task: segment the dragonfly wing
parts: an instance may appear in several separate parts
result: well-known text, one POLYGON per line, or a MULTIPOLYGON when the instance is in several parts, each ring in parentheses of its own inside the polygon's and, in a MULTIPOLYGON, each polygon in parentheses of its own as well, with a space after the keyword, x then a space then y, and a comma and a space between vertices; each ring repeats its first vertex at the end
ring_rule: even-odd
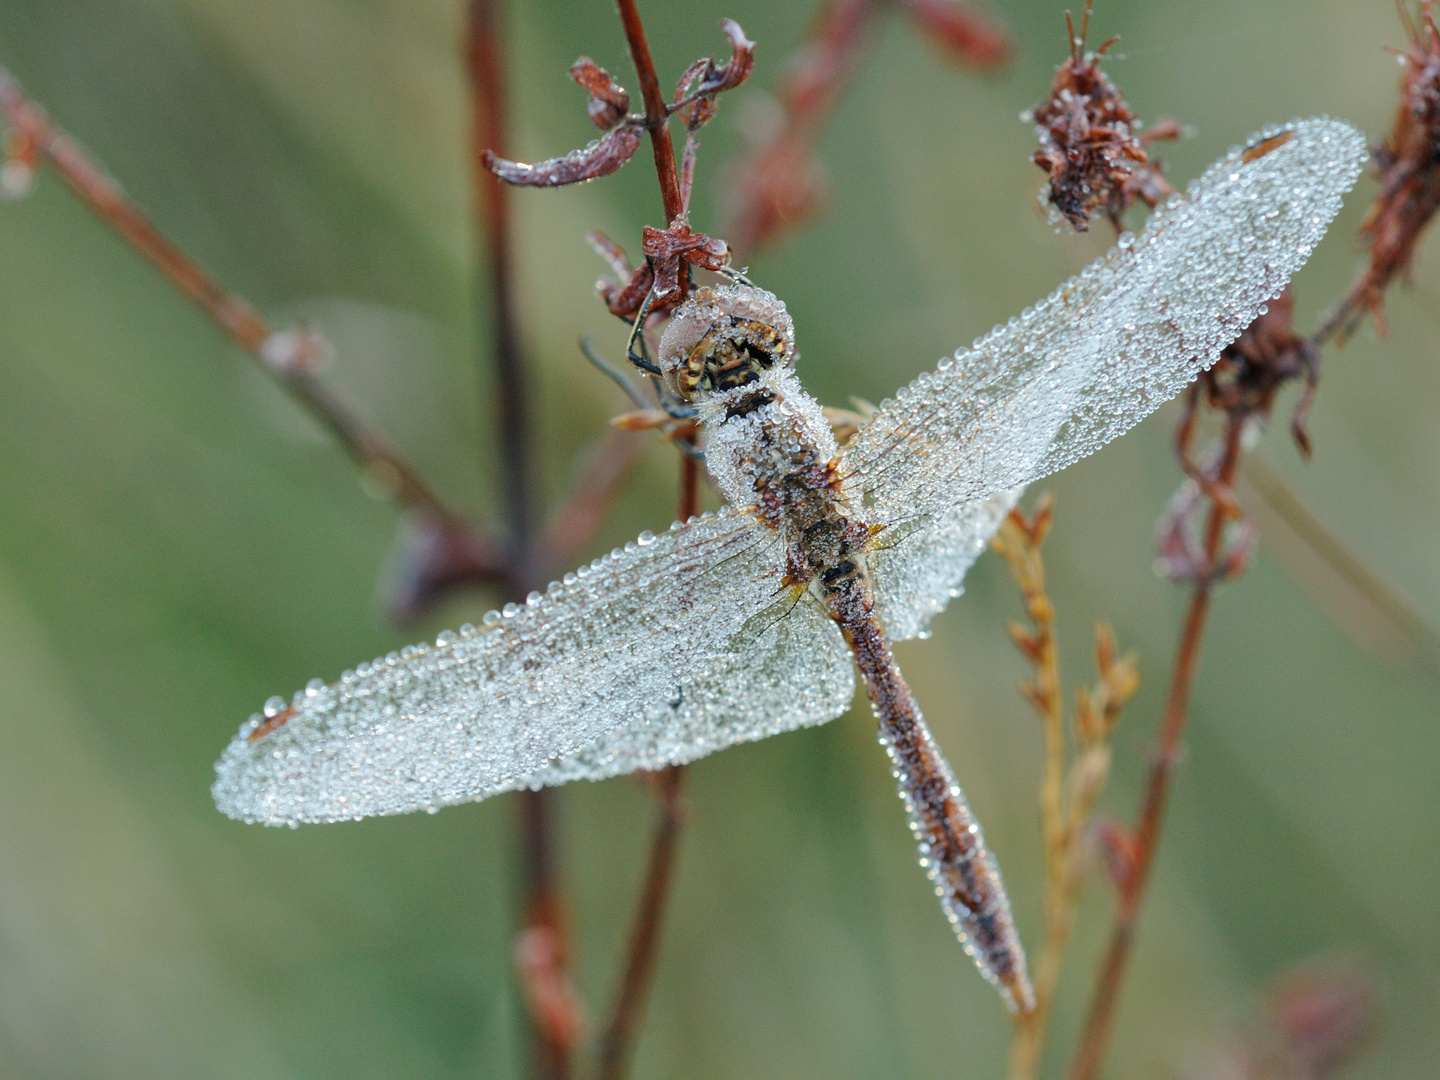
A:
POLYGON ((836 625, 814 604, 803 600, 782 617, 775 619, 743 650, 718 656, 693 680, 682 685, 674 698, 654 704, 629 724, 622 725, 578 753, 552 762, 517 786, 555 785, 578 779, 598 779, 687 762, 732 745, 828 721, 847 711, 854 694, 853 658, 836 625))
POLYGON ((744 640, 745 623, 774 603, 783 577, 782 540, 747 512, 726 510, 627 546, 589 565, 505 617, 475 632, 412 648, 360 668, 327 688, 314 683, 274 720, 251 718, 219 761, 213 793, 220 810, 238 819, 276 824, 352 819, 471 801, 517 786, 555 760, 572 755, 676 696, 687 677, 744 640))
POLYGON ((845 454, 842 472, 880 525, 942 511, 1024 485, 1087 455, 1128 429, 1208 368, 1310 256, 1368 157, 1363 134, 1337 120, 1311 119, 1267 132, 1247 149, 1237 149, 1211 167, 1187 194, 1153 213, 1140 237, 1115 249, 1042 301, 909 385, 856 435, 845 454))
POLYGON ((900 524, 898 541, 873 551, 869 556, 877 613, 888 640, 899 641, 926 635, 931 619, 961 593, 963 578, 1021 494, 1019 489, 954 506, 936 515, 900 524))

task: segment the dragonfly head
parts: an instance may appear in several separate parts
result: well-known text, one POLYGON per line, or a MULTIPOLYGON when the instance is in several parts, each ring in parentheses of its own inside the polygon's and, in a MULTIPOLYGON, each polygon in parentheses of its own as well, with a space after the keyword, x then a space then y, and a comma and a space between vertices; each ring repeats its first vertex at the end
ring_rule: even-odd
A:
POLYGON ((676 310, 660 341, 659 364, 667 387, 682 401, 692 401, 702 394, 727 391, 763 381, 768 373, 788 371, 795 363, 793 325, 783 303, 772 294, 753 286, 736 284, 698 289, 676 310))

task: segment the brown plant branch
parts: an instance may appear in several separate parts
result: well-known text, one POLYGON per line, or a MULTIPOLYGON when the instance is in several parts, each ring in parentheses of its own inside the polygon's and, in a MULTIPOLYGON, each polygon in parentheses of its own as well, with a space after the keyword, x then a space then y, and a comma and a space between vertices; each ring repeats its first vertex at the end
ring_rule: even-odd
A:
POLYGON ((667 226, 684 215, 685 210, 669 124, 669 111, 660 86, 640 15, 635 0, 616 0, 631 57, 636 70, 645 109, 646 124, 650 137, 667 226))
MULTIPOLYGON (((535 585, 531 547, 533 487, 529 389, 519 338, 512 268, 509 186, 480 164, 479 156, 487 149, 504 154, 507 143, 503 60, 494 0, 469 0, 468 66, 473 100, 472 127, 472 169, 477 217, 485 232, 475 240, 486 271, 482 286, 489 291, 490 347, 499 390, 497 414, 501 444, 508 538, 507 549, 511 593, 522 595, 535 585)), ((477 302, 477 317, 485 309, 477 302)), ((477 341, 485 341, 483 333, 477 332, 477 341)))
MULTIPOLYGON (((661 924, 670 889, 685 811, 683 791, 686 769, 676 764, 653 776, 662 814, 654 838, 616 1003, 599 1048, 598 1075, 604 1080, 620 1080, 626 1073, 653 977, 661 924)), ((634 0, 617 0, 620 14, 642 94, 667 225, 684 224, 686 201, 677 169, 668 123, 669 111, 661 93, 643 25, 634 0)), ((680 455, 680 493, 677 518, 684 521, 698 513, 698 460, 682 451, 680 455)), ((737 28, 732 35, 730 26, 725 27, 733 42, 744 40, 737 28)))
POLYGON ((685 765, 673 765, 651 776, 660 811, 660 820, 655 831, 636 918, 631 933, 623 975, 611 1018, 602 1038, 599 1053, 598 1075, 601 1080, 620 1080, 627 1074, 633 1048, 653 979, 660 930, 673 876, 681 831, 685 822, 686 806, 683 794, 686 771, 685 765))
MULTIPOLYGON (((533 546, 533 469, 528 376, 520 344, 512 273, 511 222, 508 185, 483 165, 486 152, 504 154, 507 142, 503 56, 495 0, 469 0, 467 56, 472 98, 472 170, 477 223, 483 224, 483 235, 476 234, 477 270, 484 265, 490 320, 488 345, 498 384, 497 407, 507 524, 506 592, 517 600, 541 583, 543 572, 533 546)), ((583 1011, 567 973, 569 942, 554 865, 554 842, 550 792, 540 789, 521 794, 522 878, 525 897, 524 928, 516 941, 516 960, 532 1024, 531 1072, 541 1080, 563 1080, 570 1075, 570 1058, 583 1029, 583 1011)), ((477 343, 487 341, 479 317, 486 307, 476 295, 477 343)))
POLYGON ((379 433, 367 427, 335 391, 315 371, 327 357, 328 347, 314 335, 301 331, 277 331, 243 299, 226 291, 201 267, 160 232, 101 165, 33 102, 9 72, 0 66, 0 111, 31 159, 46 158, 85 204, 202 311, 322 424, 392 500, 463 530, 480 553, 486 574, 499 575, 502 564, 493 541, 449 507, 379 433))
MULTIPOLYGON (((1098 1074, 1107 1047, 1148 880, 1153 865, 1174 770, 1180 758, 1192 684, 1210 608, 1213 587, 1221 578, 1221 548, 1229 516, 1220 501, 1211 502, 1204 540, 1204 560, 1197 574, 1173 666, 1164 713, 1139 815, 1125 847, 1129 855, 1128 863, 1117 877, 1117 906, 1109 943, 1096 983, 1088 1014, 1068 1076, 1070 1080, 1092 1080, 1098 1074)), ((1238 410, 1228 415, 1222 454, 1213 472, 1217 485, 1231 489, 1240 459, 1242 435, 1250 414, 1238 410)))

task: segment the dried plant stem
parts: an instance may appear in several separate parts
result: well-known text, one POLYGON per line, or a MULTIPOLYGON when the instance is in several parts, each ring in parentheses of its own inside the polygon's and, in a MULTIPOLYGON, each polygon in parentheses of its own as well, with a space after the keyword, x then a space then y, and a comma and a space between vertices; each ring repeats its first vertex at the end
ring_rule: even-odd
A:
POLYGON ((494 0, 470 0, 468 58, 474 107, 472 117, 472 172, 478 221, 483 223, 484 235, 477 238, 476 270, 486 269, 480 287, 488 291, 488 305, 476 304, 477 342, 485 341, 480 322, 486 305, 490 308, 488 352, 498 380, 497 420, 501 442, 508 534, 507 550, 512 592, 521 596, 535 586, 534 554, 531 543, 534 520, 532 441, 528 380, 520 345, 514 289, 509 186, 480 164, 480 153, 487 149, 503 155, 507 150, 504 73, 494 0))
MULTIPOLYGON (((686 808, 683 793, 686 771, 685 765, 673 765, 654 775, 655 788, 661 816, 653 839, 636 919, 631 934, 624 971, 612 1015, 603 1035, 599 1052, 598 1076, 603 1080, 619 1080, 626 1075, 636 1034, 652 981, 660 929, 672 879, 680 832, 685 822, 686 808)), ((677 518, 684 521, 698 513, 699 464, 693 457, 680 454, 680 491, 677 518)))
POLYGON ((1016 512, 1003 525, 995 547, 1004 555, 1020 588, 1031 630, 1012 623, 1010 634, 1034 666, 1035 678, 1021 688, 1041 719, 1043 767, 1040 795, 1042 838, 1044 852, 1046 932, 1043 951, 1036 972, 1034 1010, 1016 1015, 1016 1030, 1011 1050, 1010 1076, 1015 1080, 1037 1075, 1054 990, 1072 919, 1068 915, 1063 881, 1066 876, 1063 809, 1065 761, 1064 718, 1057 643, 1054 636, 1054 610, 1046 592, 1044 566, 1039 552, 1054 501, 1047 493, 1029 523, 1016 512))
MULTIPOLYGON (((1107 951, 1097 978, 1085 1025, 1068 1074, 1069 1080, 1093 1080, 1103 1063, 1148 881, 1156 852, 1173 773, 1180 756, 1193 679, 1207 622, 1216 577, 1213 572, 1202 572, 1194 585, 1174 663, 1163 718, 1138 819, 1133 831, 1133 861, 1118 883, 1117 908, 1107 951)), ((1245 414, 1236 412, 1228 416, 1223 453, 1214 477, 1225 491, 1232 487, 1239 463, 1245 414)), ((1212 500, 1204 541, 1206 571, 1216 566, 1228 517, 1223 507, 1212 500)))
MULTIPOLYGON (((528 377, 520 345, 512 271, 510 195, 508 186, 480 162, 483 151, 507 154, 503 53, 495 0, 469 0, 467 56, 472 98, 472 170, 477 223, 483 225, 483 235, 476 235, 476 271, 485 270, 476 287, 476 340, 493 361, 498 390, 496 416, 501 444, 503 482, 507 515, 507 591, 516 600, 541 583, 545 568, 539 564, 532 534, 534 525, 533 468, 528 377), (483 312, 489 307, 489 339, 484 335, 483 312), (488 304, 481 304, 480 290, 488 290, 488 304)), ((554 843, 550 792, 543 789, 523 792, 521 799, 526 934, 545 934, 554 966, 545 975, 561 992, 559 998, 574 1008, 558 1010, 579 1015, 567 979, 568 940, 554 867, 554 843)), ((532 1008, 532 1073, 543 1080, 563 1080, 570 1075, 570 1061, 579 1022, 549 1022, 532 1008)))
MULTIPOLYGON (((669 893, 685 811, 683 792, 686 767, 676 764, 654 775, 661 816, 653 840, 636 919, 631 933, 625 966, 612 1015, 603 1033, 599 1050, 598 1075, 604 1080, 618 1080, 626 1074, 652 980, 662 920, 669 893)), ((628 46, 640 85, 667 225, 684 216, 684 205, 668 123, 668 113, 635 0, 617 0, 628 46)), ((699 469, 696 459, 680 453, 680 492, 677 518, 683 521, 698 513, 699 469)))
POLYGON ((651 142, 667 225, 684 216, 684 206, 669 125, 667 107, 658 79, 641 18, 634 0, 617 0, 618 7, 631 57, 636 70, 645 107, 646 123, 651 142))
MULTIPOLYGON (((474 533, 473 527, 466 524, 389 445, 379 433, 365 426, 332 389, 302 363, 285 364, 266 352, 278 339, 272 326, 243 299, 224 290, 209 274, 162 234, 93 157, 31 101, 8 71, 0 67, 0 109, 9 125, 23 133, 97 216, 116 231, 135 251, 147 259, 184 295, 204 311, 222 331, 244 349, 334 436, 348 453, 398 504, 421 510, 474 533)), ((489 568, 498 573, 500 561, 488 539, 475 536, 489 568)))
POLYGON ((1113 635, 1103 622, 1096 628, 1096 662, 1100 678, 1093 692, 1078 693, 1073 725, 1075 759, 1067 765, 1063 699, 1053 607, 1048 597, 1041 549, 1052 519, 1053 499, 1046 494, 1029 520, 1018 510, 1012 511, 991 543, 1005 558, 1021 592, 1030 627, 1013 622, 1009 628, 1013 641, 1034 667, 1035 676, 1020 689, 1040 717, 1044 760, 1040 797, 1045 874, 1044 906, 1047 926, 1036 976, 1034 1009, 1017 1015, 1008 1071, 1012 1080, 1032 1080, 1039 1075, 1059 975, 1074 928, 1076 908, 1085 883, 1085 863, 1079 850, 1096 802, 1108 777, 1110 758, 1109 741, 1121 710, 1139 684, 1134 658, 1116 659, 1113 635))
POLYGON ((624 971, 611 1018, 603 1034, 599 1051, 598 1076, 603 1080, 619 1080, 627 1074, 636 1035, 642 1020, 647 997, 652 983, 660 930, 673 876, 680 834, 685 818, 684 784, 686 771, 683 764, 669 767, 653 775, 661 817, 654 836, 635 922, 631 932, 624 971))

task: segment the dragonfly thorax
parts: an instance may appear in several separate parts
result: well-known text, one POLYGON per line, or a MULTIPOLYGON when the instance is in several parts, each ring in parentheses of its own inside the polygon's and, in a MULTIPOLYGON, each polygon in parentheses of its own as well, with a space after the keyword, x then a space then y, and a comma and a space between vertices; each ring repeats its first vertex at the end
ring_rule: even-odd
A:
POLYGON ((700 288, 676 311, 660 342, 659 365, 668 389, 683 401, 692 401, 708 393, 722 393, 761 383, 767 373, 789 370, 794 364, 793 326, 783 303, 770 293, 746 284, 700 288))

